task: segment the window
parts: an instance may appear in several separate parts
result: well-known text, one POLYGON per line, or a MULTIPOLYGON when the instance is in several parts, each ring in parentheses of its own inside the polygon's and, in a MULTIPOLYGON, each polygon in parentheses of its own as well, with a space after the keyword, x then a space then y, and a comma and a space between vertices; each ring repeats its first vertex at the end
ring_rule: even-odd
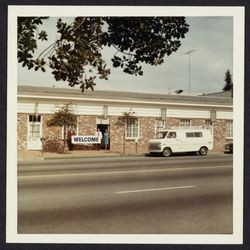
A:
POLYGON ((186 137, 189 138, 194 137, 194 133, 192 132, 188 132, 187 134, 186 132, 186 137))
POLYGON ((176 138, 176 132, 169 132, 167 136, 167 138, 176 138))
POLYGON ((233 138, 233 121, 227 121, 226 124, 226 137, 229 138, 233 138))
POLYGON ((126 137, 127 139, 131 139, 138 138, 139 136, 139 128, 138 119, 137 119, 132 123, 127 125, 126 133, 126 137))
POLYGON ((38 139, 40 138, 41 122, 41 116, 39 115, 37 116, 33 115, 29 115, 29 137, 33 139, 38 139))
POLYGON ((205 128, 209 129, 209 127, 210 129, 212 125, 212 121, 210 119, 206 119, 208 120, 205 120, 205 128))
POLYGON ((157 139, 161 139, 165 138, 167 133, 169 132, 167 131, 163 131, 165 132, 157 132, 156 137, 157 139))
POLYGON ((33 123, 31 124, 30 125, 30 137, 35 139, 40 138, 40 124, 37 124, 33 123))
POLYGON ((186 135, 187 138, 198 137, 203 137, 202 132, 187 132, 186 135))
POLYGON ((37 116, 33 115, 29 115, 29 122, 41 122, 41 116, 39 115, 37 116))
POLYGON ((202 132, 196 132, 194 133, 195 137, 202 137, 202 132))
POLYGON ((190 127, 191 126, 191 122, 190 119, 180 119, 180 126, 183 127, 190 127))

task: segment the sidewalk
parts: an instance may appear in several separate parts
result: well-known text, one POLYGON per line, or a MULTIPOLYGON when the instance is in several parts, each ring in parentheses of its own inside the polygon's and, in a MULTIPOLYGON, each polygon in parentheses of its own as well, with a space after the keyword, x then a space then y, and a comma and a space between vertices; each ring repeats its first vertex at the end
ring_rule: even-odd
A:
MULTIPOLYGON (((73 159, 82 158, 95 158, 108 157, 133 156, 141 156, 146 154, 129 154, 125 155, 120 152, 111 151, 107 150, 108 151, 100 150, 101 151, 93 150, 75 150, 73 151, 68 151, 64 153, 52 152, 44 152, 43 155, 41 151, 19 151, 18 154, 18 161, 29 161, 40 160, 61 159, 70 159, 75 158, 73 159)), ((210 150, 209 155, 224 155, 224 153, 220 152, 215 152, 211 151, 210 150)))
POLYGON ((41 151, 19 151, 18 154, 18 161, 38 160, 53 159, 60 159, 79 158, 87 158, 102 157, 106 157, 121 156, 122 154, 121 152, 117 152, 106 150, 108 151, 100 150, 101 151, 93 150, 76 150, 72 151, 68 151, 64 153, 52 152, 44 152, 43 155, 41 151))

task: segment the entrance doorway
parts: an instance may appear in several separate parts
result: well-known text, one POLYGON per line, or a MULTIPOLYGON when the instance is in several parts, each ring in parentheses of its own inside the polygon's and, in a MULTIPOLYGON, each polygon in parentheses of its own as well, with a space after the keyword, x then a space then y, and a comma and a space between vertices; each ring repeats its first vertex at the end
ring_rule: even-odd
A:
POLYGON ((39 115, 37 116, 33 115, 29 115, 28 118, 28 137, 27 146, 28 150, 41 150, 42 148, 42 143, 40 139, 41 137, 42 131, 41 120, 41 116, 39 115))
MULTIPOLYGON (((108 124, 97 124, 97 129, 98 129, 102 132, 103 138, 101 142, 101 149, 105 149, 104 138, 104 134, 106 130, 107 130, 109 134, 110 129, 110 125, 108 124)), ((107 149, 110 150, 110 137, 109 140, 107 149)))

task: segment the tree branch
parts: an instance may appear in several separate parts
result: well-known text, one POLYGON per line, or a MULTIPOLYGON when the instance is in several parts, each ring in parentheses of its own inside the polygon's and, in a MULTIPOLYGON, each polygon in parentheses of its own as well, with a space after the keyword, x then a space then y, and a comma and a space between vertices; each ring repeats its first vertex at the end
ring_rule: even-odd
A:
POLYGON ((111 45, 118 51, 121 53, 122 53, 126 55, 132 56, 136 56, 136 54, 126 52, 122 51, 118 48, 112 43, 111 45))
POLYGON ((38 60, 43 54, 44 53, 50 48, 56 44, 56 42, 50 45, 44 50, 41 52, 37 58, 38 60))

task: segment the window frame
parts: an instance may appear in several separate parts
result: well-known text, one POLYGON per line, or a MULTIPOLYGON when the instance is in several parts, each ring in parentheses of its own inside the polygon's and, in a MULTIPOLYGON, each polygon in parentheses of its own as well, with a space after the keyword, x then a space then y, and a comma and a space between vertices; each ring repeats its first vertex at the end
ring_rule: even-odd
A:
POLYGON ((229 120, 227 121, 226 122, 226 139, 233 139, 233 120, 229 120))
POLYGON ((132 123, 127 125, 126 127, 125 134, 125 139, 128 140, 134 140, 139 139, 140 135, 140 123, 138 118, 137 119, 136 118, 137 122, 136 124, 137 128, 135 126, 135 122, 132 123), (132 136, 128 136, 128 129, 132 130, 130 131, 132 132, 130 132, 132 136), (134 130, 137 129, 137 132, 136 131, 137 136, 133 135, 135 134, 134 130))
POLYGON ((180 128, 181 127, 191 127, 191 119, 185 118, 181 118, 179 121, 180 128))
POLYGON ((42 115, 37 115, 37 116, 33 114, 28 114, 27 117, 28 123, 27 134, 27 138, 40 139, 40 138, 42 135, 42 115), (38 125, 39 126, 39 130, 35 129, 38 125), (39 136, 34 136, 35 134, 39 134, 39 136))

